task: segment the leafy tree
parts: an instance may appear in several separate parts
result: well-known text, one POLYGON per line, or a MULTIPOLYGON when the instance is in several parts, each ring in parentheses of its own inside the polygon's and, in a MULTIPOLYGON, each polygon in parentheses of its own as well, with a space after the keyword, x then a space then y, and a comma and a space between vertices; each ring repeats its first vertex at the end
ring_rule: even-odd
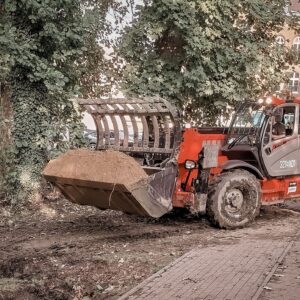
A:
POLYGON ((75 61, 85 52, 84 40, 87 29, 83 17, 80 1, 72 0, 51 1, 47 0, 5 0, 0 3, 0 68, 2 76, 6 79, 11 89, 11 95, 10 100, 12 108, 13 121, 12 130, 12 146, 9 159, 5 162, 9 163, 9 176, 7 180, 10 195, 14 195, 15 199, 25 199, 29 195, 35 194, 39 191, 40 172, 44 164, 49 158, 51 151, 56 148, 62 129, 70 128, 71 136, 71 144, 77 144, 79 137, 77 132, 79 116, 70 98, 76 91, 79 73, 75 61))
POLYGON ((265 92, 272 92, 282 79, 282 69, 284 65, 285 49, 277 47, 274 43, 276 32, 280 30, 285 21, 284 7, 287 1, 283 0, 259 0, 255 1, 223 0, 155 0, 145 1, 145 5, 139 7, 132 26, 127 29, 122 41, 121 53, 127 62, 125 70, 125 86, 129 93, 142 94, 159 94, 170 99, 184 109, 186 119, 191 119, 197 123, 206 124, 214 123, 217 115, 226 112, 228 105, 249 97, 256 97, 265 92))
MULTIPOLYGON (((59 152, 71 147, 80 145, 82 137, 82 128, 80 115, 74 102, 70 100, 74 95, 93 96, 98 96, 110 90, 115 80, 121 73, 116 64, 117 58, 112 54, 108 60, 105 56, 104 47, 109 48, 112 44, 110 37, 113 25, 107 21, 107 12, 113 13, 115 25, 119 23, 128 10, 121 1, 105 0, 62 0, 58 1, 44 0, 0 0, 0 83, 10 90, 10 97, 5 98, 12 108, 12 137, 10 151, 4 151, 8 143, 3 143, 0 148, 0 172, 0 185, 5 181, 7 195, 16 200, 21 199, 25 200, 31 195, 37 195, 40 188, 40 177, 41 169, 48 160, 59 152), (69 141, 63 140, 61 135, 66 132, 70 133, 69 141), (7 176, 3 179, 4 171, 7 176)), ((0 111, 0 121, 1 131, 7 131, 7 124, 0 111)))
POLYGON ((116 46, 115 42, 116 38, 114 37, 121 34, 121 24, 128 10, 127 4, 119 1, 107 0, 82 0, 82 4, 86 7, 90 7, 91 9, 85 11, 85 20, 88 26, 88 31, 85 40, 85 47, 87 48, 83 56, 77 61, 78 67, 81 71, 80 84, 80 92, 85 97, 97 97, 109 94, 121 78, 122 74, 121 62, 115 51, 116 46))

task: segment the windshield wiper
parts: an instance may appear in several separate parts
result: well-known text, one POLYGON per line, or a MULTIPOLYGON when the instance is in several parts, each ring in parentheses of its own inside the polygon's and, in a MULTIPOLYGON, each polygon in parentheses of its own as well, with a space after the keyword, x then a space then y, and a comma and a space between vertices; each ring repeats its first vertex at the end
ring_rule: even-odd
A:
POLYGON ((232 149, 230 148, 234 147, 235 144, 241 140, 246 136, 249 134, 247 133, 248 134, 244 134, 246 133, 242 134, 236 138, 228 145, 228 149, 232 149))

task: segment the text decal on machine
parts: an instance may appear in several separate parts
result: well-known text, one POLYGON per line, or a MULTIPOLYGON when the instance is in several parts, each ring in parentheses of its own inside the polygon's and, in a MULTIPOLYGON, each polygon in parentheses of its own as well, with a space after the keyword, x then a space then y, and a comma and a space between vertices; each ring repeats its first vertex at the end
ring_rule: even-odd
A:
POLYGON ((296 167, 297 163, 296 160, 283 160, 281 161, 280 162, 280 169, 292 168, 296 167))

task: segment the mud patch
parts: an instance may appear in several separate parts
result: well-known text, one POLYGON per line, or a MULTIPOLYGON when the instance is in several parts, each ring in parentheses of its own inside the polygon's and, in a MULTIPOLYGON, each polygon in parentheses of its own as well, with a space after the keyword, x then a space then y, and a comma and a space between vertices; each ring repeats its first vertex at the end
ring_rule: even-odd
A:
POLYGON ((287 209, 297 212, 299 212, 300 214, 300 201, 299 199, 297 200, 291 200, 287 201, 279 206, 282 208, 287 209))
POLYGON ((1 277, 17 277, 21 274, 24 273, 24 268, 26 264, 26 262, 25 258, 21 257, 14 257, 5 261, 0 262, 0 273, 1 277))
POLYGON ((21 285, 22 285, 23 281, 15 278, 0 278, 0 290, 3 292, 11 292, 9 291, 15 292, 19 290, 21 285))
POLYGON ((264 206, 261 208, 260 215, 261 218, 266 219, 282 218, 287 217, 294 216, 295 214, 293 210, 285 209, 283 209, 281 205, 279 206, 275 206, 264 206))

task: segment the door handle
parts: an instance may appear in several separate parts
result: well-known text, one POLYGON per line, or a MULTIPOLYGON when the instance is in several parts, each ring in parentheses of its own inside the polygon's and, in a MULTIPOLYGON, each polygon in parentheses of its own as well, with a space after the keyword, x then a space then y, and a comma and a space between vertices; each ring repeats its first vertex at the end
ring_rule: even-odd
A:
POLYGON ((272 152, 270 147, 266 147, 268 148, 265 148, 265 153, 268 155, 272 154, 270 153, 272 152))

